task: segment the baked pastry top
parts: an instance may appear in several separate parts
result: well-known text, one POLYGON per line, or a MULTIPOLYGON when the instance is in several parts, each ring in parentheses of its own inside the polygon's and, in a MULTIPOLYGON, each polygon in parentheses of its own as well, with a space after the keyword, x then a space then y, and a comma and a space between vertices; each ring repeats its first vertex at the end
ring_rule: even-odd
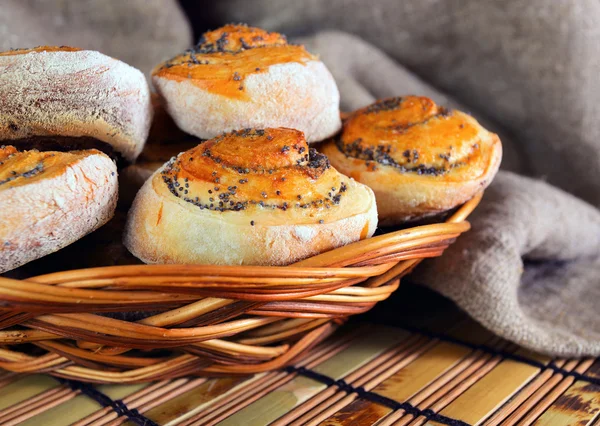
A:
POLYGON ((279 219, 271 213, 290 210, 296 222, 319 223, 320 219, 329 217, 328 209, 342 205, 346 214, 353 214, 353 200, 347 196, 349 179, 334 170, 325 156, 312 148, 308 148, 301 132, 288 129, 273 129, 259 130, 245 129, 218 137, 201 144, 189 151, 183 153, 175 160, 167 164, 160 173, 161 185, 178 198, 199 208, 217 211, 246 211, 248 218, 255 223, 265 216, 268 224, 287 223, 290 219, 289 213, 279 219))
POLYGON ((30 53, 35 52, 70 52, 81 51, 82 49, 76 47, 68 46, 39 46, 32 48, 18 48, 3 52, 0 52, 0 56, 8 56, 21 55, 30 53))
POLYGON ((160 65, 153 71, 153 75, 178 80, 190 80, 193 84, 210 92, 232 98, 247 100, 251 98, 245 89, 244 82, 249 75, 258 74, 267 72, 270 66, 293 62, 304 64, 317 58, 305 50, 304 46, 288 44, 284 35, 242 25, 227 25, 216 30, 205 33, 195 47, 171 59, 160 65))
POLYGON ((336 147, 348 157, 366 160, 373 171, 382 166, 395 168, 401 173, 435 176, 442 181, 458 181, 475 178, 484 173, 489 162, 490 151, 478 145, 486 132, 470 117, 465 114, 438 106, 432 100, 422 97, 408 97, 406 98, 394 98, 378 102, 368 107, 355 112, 345 122, 341 136, 336 141, 336 147))
POLYGON ((157 66, 152 74, 153 83, 165 100, 165 105, 175 121, 184 131, 203 139, 214 137, 224 132, 245 128, 290 127, 303 131, 310 142, 323 140, 336 132, 341 126, 339 115, 339 93, 334 80, 324 64, 302 46, 289 44, 283 35, 244 25, 227 25, 216 30, 205 33, 196 46, 157 66))
POLYGON ((498 169, 501 157, 501 146, 498 137, 481 127, 474 118, 459 111, 446 109, 437 105, 430 99, 424 97, 409 96, 384 99, 350 114, 344 122, 341 134, 321 148, 336 168, 371 187, 377 196, 380 218, 384 223, 396 223, 449 209, 465 201, 487 186, 498 169))
POLYGON ((30 151, 19 151, 13 146, 0 146, 0 191, 34 183, 40 180, 52 178, 65 172, 67 168, 75 162, 93 153, 101 154, 95 150, 60 153, 50 151, 46 152, 42 152, 34 150, 30 151))

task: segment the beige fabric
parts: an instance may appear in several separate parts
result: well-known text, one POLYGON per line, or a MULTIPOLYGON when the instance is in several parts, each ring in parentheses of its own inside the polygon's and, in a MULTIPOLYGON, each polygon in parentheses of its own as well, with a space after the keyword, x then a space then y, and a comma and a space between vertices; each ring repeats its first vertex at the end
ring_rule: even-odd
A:
MULTIPOLYGON (((302 35, 310 50, 319 53, 339 84, 343 109, 355 109, 382 97, 411 93, 425 95, 473 113, 484 125, 500 134, 506 151, 503 168, 542 178, 598 206, 600 202, 600 114, 600 34, 595 29, 600 23, 600 4, 594 1, 510 0, 502 2, 475 0, 444 2, 429 0, 390 0, 268 1, 227 0, 219 2, 217 15, 222 21, 241 20, 293 35, 302 35), (330 31, 310 35, 323 29, 346 30, 356 36, 330 31)), ((555 355, 600 355, 600 212, 592 206, 541 181, 501 171, 472 219, 473 230, 464 236, 439 259, 425 262, 411 277, 449 297, 490 330, 528 348, 555 355)))
MULTIPOLYGON (((522 172, 545 178, 550 182, 600 206, 600 85, 598 79, 600 68, 600 3, 594 0, 470 0, 450 1, 428 0, 221 0, 215 3, 213 15, 222 22, 243 21, 296 36, 334 29, 352 33, 379 48, 396 62, 460 101, 479 117, 485 114, 515 136, 515 145, 524 159, 522 172)), ((353 76, 364 86, 360 90, 377 96, 404 93, 404 82, 381 73, 380 64, 364 59, 363 71, 353 76)), ((355 62, 355 50, 350 46, 338 49, 340 60, 355 62)), ((333 62, 324 57, 326 64, 333 62)))
POLYGON ((23 47, 32 47, 40 45, 68 45, 98 51, 121 60, 139 69, 148 77, 152 68, 160 62, 169 58, 190 45, 192 36, 187 19, 175 0, 3 0, 0 9, 0 51, 23 47))
POLYGON ((486 327, 503 337, 535 350, 563 356, 600 355, 600 317, 598 308, 600 300, 600 214, 595 208, 543 182, 526 178, 507 172, 501 172, 486 193, 484 201, 470 219, 474 229, 460 238, 441 258, 422 264, 413 278, 449 297, 486 327))
MULTIPOLYGON (((472 217, 473 230, 462 237, 439 259, 425 262, 410 278, 426 285, 452 299, 478 321, 499 335, 534 350, 562 356, 600 355, 600 212, 590 205, 541 181, 527 178, 508 172, 500 172, 472 217)), ((353 36, 336 32, 328 32, 301 40, 320 55, 338 82, 343 107, 350 110, 372 102, 376 98, 405 93, 425 94, 440 102, 460 108, 464 107, 431 87, 371 45, 353 36)), ((515 139, 495 123, 476 113, 485 125, 499 132, 506 148, 504 164, 515 171, 524 168, 515 139)), ((576 145, 579 139, 572 135, 567 142, 576 145)))

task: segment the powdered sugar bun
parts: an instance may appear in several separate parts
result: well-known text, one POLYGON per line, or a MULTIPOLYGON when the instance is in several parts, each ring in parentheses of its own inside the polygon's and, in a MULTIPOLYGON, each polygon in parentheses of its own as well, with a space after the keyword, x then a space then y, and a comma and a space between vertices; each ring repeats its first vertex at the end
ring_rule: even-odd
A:
POLYGON ((57 137, 70 146, 77 146, 78 140, 69 138, 83 138, 84 146, 90 146, 90 141, 95 140, 109 145, 124 158, 131 161, 141 152, 151 124, 152 114, 149 89, 144 76, 140 71, 120 61, 97 52, 68 47, 53 47, 45 46, 32 49, 16 50, 0 53, 0 141, 9 141, 16 146, 30 147, 33 140, 39 142, 35 146, 43 149, 44 140, 53 145, 57 137), (24 141, 24 145, 20 145, 19 141, 24 141))

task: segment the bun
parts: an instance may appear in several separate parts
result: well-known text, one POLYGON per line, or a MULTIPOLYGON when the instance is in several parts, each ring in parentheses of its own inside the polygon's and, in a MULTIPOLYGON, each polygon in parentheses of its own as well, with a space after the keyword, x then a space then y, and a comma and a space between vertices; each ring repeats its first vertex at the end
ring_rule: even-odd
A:
POLYGON ((116 165, 108 156, 96 150, 89 150, 66 153, 29 151, 19 152, 12 146, 2 146, 0 150, 0 273, 13 269, 28 262, 56 251, 68 245, 104 224, 113 216, 117 200, 117 186, 116 165))
POLYGON ((124 237, 125 246, 136 256, 147 263, 283 265, 371 236, 376 228, 377 215, 374 195, 370 189, 342 175, 332 168, 325 156, 308 147, 301 131, 283 128, 235 131, 204 142, 167 163, 148 180, 137 195, 129 214, 124 237))
POLYGON ((0 141, 8 142, 19 149, 62 150, 97 148, 109 153, 113 151, 129 161, 133 161, 141 151, 148 134, 152 116, 149 88, 143 74, 138 70, 122 62, 94 51, 81 50, 69 47, 53 47, 45 46, 32 49, 16 50, 0 53, 0 141))
POLYGON ((407 96, 381 100, 349 115, 339 136, 325 144, 321 149, 340 172, 348 175, 373 189, 377 199, 380 225, 391 225, 440 213, 462 204, 489 185, 501 164, 502 148, 498 136, 484 129, 469 115, 437 106, 432 100, 424 97, 407 96))
POLYGON ((306 51, 303 46, 288 44, 283 35, 241 25, 228 25, 217 30, 205 33, 194 48, 158 66, 153 72, 152 80, 158 92, 164 97, 168 111, 181 129, 202 139, 208 139, 227 131, 245 128, 288 127, 303 131, 308 142, 320 141, 335 134, 341 126, 339 114, 339 93, 333 77, 323 63, 306 51))

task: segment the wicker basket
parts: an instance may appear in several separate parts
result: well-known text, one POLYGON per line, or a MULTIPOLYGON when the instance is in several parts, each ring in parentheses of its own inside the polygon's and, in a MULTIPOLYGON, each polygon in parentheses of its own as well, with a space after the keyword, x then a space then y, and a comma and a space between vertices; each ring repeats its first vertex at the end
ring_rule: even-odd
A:
POLYGON ((439 256, 470 225, 465 220, 482 198, 480 194, 456 210, 446 222, 410 228, 373 237, 302 261, 287 267, 156 265, 118 266, 67 271, 45 275, 21 281, 0 277, 0 297, 3 301, 0 316, 0 368, 19 373, 47 373, 59 377, 99 383, 132 383, 194 375, 250 374, 279 368, 294 361, 304 352, 328 336, 349 316, 367 311, 398 288, 400 277, 406 274, 424 258, 439 256), (139 312, 147 314, 139 320, 139 312))

